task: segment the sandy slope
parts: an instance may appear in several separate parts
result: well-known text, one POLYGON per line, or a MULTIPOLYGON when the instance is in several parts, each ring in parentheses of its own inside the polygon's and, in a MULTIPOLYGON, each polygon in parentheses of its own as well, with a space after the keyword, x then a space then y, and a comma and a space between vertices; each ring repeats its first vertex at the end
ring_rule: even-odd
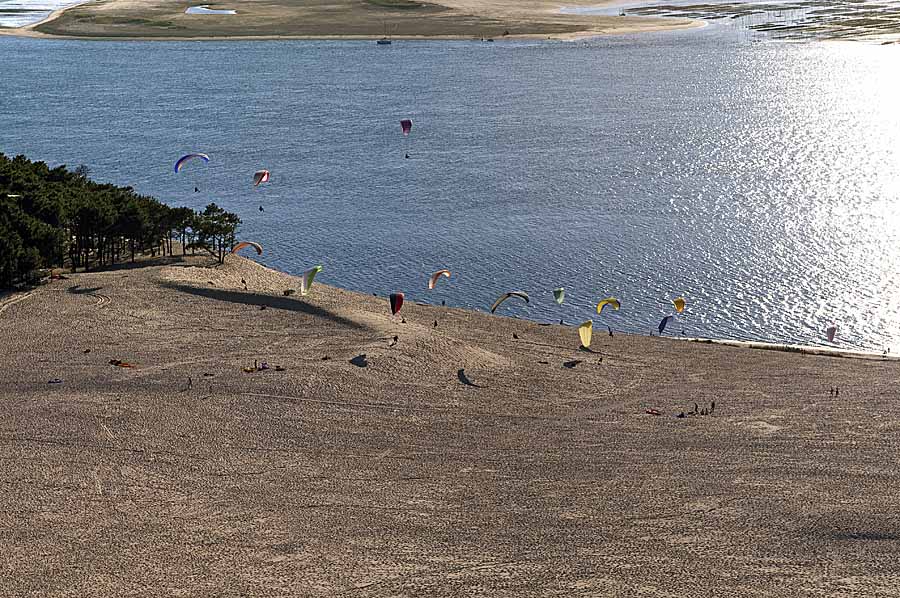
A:
POLYGON ((404 324, 390 318, 386 300, 317 285, 310 299, 281 295, 298 281, 239 258, 221 268, 198 268, 198 262, 74 275, 7 306, 0 315, 4 375, 0 384, 0 596, 146 596, 755 596, 900 596, 900 490, 897 364, 691 344, 668 339, 597 335, 595 346, 603 355, 578 352, 575 330, 407 302, 404 324), (713 415, 676 419, 671 414, 715 400, 713 415), (241 372, 256 359, 287 371, 241 372), (134 370, 108 365, 110 358, 136 363, 134 370))

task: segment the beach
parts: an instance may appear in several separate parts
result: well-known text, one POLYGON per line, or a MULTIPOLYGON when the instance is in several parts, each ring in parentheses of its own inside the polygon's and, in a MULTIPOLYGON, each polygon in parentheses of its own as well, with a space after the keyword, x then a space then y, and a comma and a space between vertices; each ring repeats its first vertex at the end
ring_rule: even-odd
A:
POLYGON ((551 326, 448 307, 417 305, 413 288, 397 318, 385 299, 316 283, 308 297, 300 297, 298 279, 231 255, 221 267, 204 258, 170 258, 96 272, 70 274, 32 291, 0 298, 0 348, 6 369, 0 389, 0 460, 3 464, 1 588, 6 595, 536 596, 615 595, 672 596, 899 595, 896 451, 900 437, 896 362, 690 343, 674 339, 608 333, 598 325, 590 352, 580 351, 575 326, 551 326))
MULTIPOLYGON (((53 12, 48 18, 24 27, 0 31, 7 34, 40 37, 45 35, 96 39, 155 39, 159 40, 206 39, 369 39, 389 36, 395 39, 437 39, 508 38, 571 39, 598 35, 699 27, 703 23, 694 19, 568 14, 561 13, 562 5, 546 0, 475 2, 471 0, 448 0, 437 3, 406 0, 380 0, 321 2, 309 0, 252 0, 233 5, 225 3, 209 4, 152 0, 104 0, 88 2, 53 12), (215 10, 236 10, 237 14, 184 14, 189 7, 206 6, 215 10)), ((594 6, 611 3, 575 0, 565 6, 594 6)))

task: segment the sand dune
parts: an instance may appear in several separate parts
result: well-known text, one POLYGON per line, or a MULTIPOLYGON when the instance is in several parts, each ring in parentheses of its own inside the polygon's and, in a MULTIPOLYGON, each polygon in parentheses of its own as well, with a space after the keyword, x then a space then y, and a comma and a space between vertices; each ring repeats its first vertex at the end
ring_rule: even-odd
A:
MULTIPOLYGON (((1 595, 500 596, 676 596, 899 595, 898 481, 898 364, 686 343, 670 339, 596 334, 595 354, 576 351, 576 330, 406 302, 402 322, 390 316, 387 300, 316 284, 310 298, 282 294, 300 281, 232 256, 225 266, 207 268, 201 259, 70 276, 5 306, 0 316, 4 375, 0 385, 1 595), (675 418, 675 414, 714 402, 712 415, 675 418), (254 362, 268 361, 270 370, 244 373, 254 362)), ((412 300, 426 295, 407 288, 412 300)))

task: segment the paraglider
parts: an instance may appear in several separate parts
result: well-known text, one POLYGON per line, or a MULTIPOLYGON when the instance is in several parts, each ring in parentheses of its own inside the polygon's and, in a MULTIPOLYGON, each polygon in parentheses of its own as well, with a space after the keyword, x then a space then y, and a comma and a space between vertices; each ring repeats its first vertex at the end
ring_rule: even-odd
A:
POLYGON ((579 325, 578 330, 581 342, 581 346, 587 350, 590 346, 592 338, 592 327, 593 323, 592 320, 588 320, 579 325))
POLYGON ((678 297, 672 301, 673 304, 678 314, 683 313, 686 303, 685 299, 682 297, 678 297))
POLYGON ((827 340, 830 342, 834 342, 834 340, 837 330, 837 326, 833 324, 827 328, 826 331, 827 340))
POLYGON ((174 165, 174 169, 175 173, 179 173, 186 164, 190 161, 195 159, 199 159, 206 163, 210 162, 209 161, 209 156, 205 154, 201 153, 190 153, 179 158, 174 165))
POLYGON ((613 297, 609 297, 600 301, 597 305, 596 309, 598 314, 601 314, 604 307, 608 305, 615 310, 619 310, 620 306, 620 302, 613 297))
POLYGON ((304 272, 301 277, 301 289, 300 287, 301 296, 306 296, 309 292, 312 286, 315 276, 322 271, 323 267, 319 265, 304 272))
POLYGON ((270 176, 270 172, 267 170, 260 170, 255 172, 253 178, 254 186, 258 186, 262 183, 266 183, 269 182, 270 176))
POLYGON ((400 310, 403 304, 404 298, 404 293, 400 292, 390 294, 390 304, 392 315, 396 315, 400 310))
POLYGON ((437 282, 441 276, 445 276, 449 279, 451 275, 451 271, 444 269, 436 271, 432 274, 429 280, 428 285, 428 290, 433 290, 437 282))
POLYGON ((409 119, 402 119, 400 122, 403 136, 407 136, 410 134, 412 126, 412 121, 409 119))
POLYGON ((562 286, 558 288, 554 289, 553 293, 555 301, 560 305, 562 305, 564 301, 565 295, 565 290, 562 286))
POLYGON ((256 251, 258 255, 262 255, 263 251, 263 247, 259 244, 255 242, 249 241, 245 241, 237 244, 231 251, 232 255, 236 253, 240 250, 246 247, 253 247, 256 251))
POLYGON ((505 301, 511 297, 516 297, 521 299, 528 303, 530 302, 528 295, 526 293, 518 291, 511 292, 505 293, 498 298, 494 303, 491 308, 491 313, 494 313, 497 308, 505 301))
POLYGON ((670 315, 666 315, 661 321, 658 326, 658 330, 660 335, 661 335, 669 322, 670 321, 674 319, 674 316, 670 315))

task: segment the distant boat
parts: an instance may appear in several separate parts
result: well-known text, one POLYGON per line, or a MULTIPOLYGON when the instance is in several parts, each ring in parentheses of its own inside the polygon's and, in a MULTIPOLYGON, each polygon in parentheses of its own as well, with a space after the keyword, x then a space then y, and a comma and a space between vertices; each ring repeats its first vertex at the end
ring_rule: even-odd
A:
POLYGON ((388 32, 388 27, 386 23, 384 25, 385 32, 384 37, 376 41, 376 45, 390 45, 391 41, 390 36, 388 32))

